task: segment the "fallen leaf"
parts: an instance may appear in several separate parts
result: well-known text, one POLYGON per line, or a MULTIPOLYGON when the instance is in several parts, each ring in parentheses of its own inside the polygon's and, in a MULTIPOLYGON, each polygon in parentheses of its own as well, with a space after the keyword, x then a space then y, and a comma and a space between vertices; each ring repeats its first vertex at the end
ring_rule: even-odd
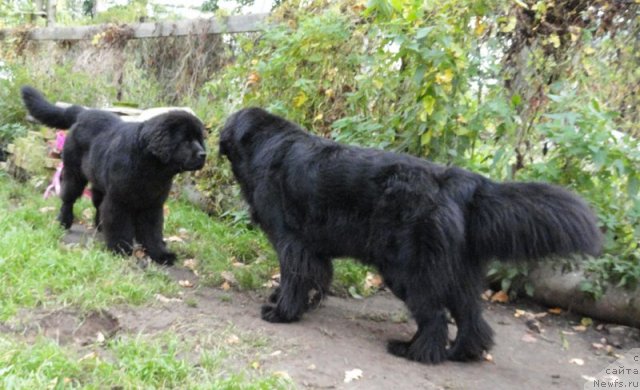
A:
POLYGON ((50 206, 46 206, 48 207, 43 207, 39 209, 39 212, 42 213, 47 213, 55 210, 57 208, 50 206))
POLYGON ((483 357, 485 361, 492 363, 494 363, 494 360, 492 355, 486 352, 485 351, 483 357))
POLYGON ((197 268, 197 260, 192 258, 190 259, 188 259, 184 260, 183 264, 185 268, 187 268, 193 271, 197 268))
POLYGON ((91 359, 96 359, 98 356, 96 352, 94 351, 85 355, 78 360, 80 362, 91 359))
POLYGON ((309 370, 314 370, 316 369, 316 365, 315 364, 311 364, 306 368, 309 370))
POLYGON ((583 317, 581 320, 581 325, 585 327, 588 327, 592 325, 593 324, 593 320, 591 318, 587 317, 583 317))
POLYGON ((537 338, 532 335, 528 333, 526 333, 522 336, 521 341, 528 343, 533 343, 537 342, 537 338))
POLYGON ((604 344, 598 343, 592 343, 592 347, 595 349, 604 349, 606 346, 604 344))
POLYGON ((164 241, 169 242, 184 242, 184 241, 181 237, 175 236, 171 236, 164 238, 164 241))
POLYGON ((146 253, 143 248, 142 248, 139 247, 134 249, 133 254, 136 258, 141 259, 145 257, 146 255, 146 253))
POLYGON ((287 380, 291 380, 291 378, 289 374, 285 371, 274 371, 273 374, 275 376, 286 379, 287 380))
POLYGON ((260 367, 260 363, 257 361, 255 361, 251 363, 251 367, 256 370, 258 370, 260 367))
POLYGON ((382 282, 382 277, 378 274, 370 273, 372 272, 367 272, 365 279, 364 288, 367 290, 374 289, 378 289, 381 287, 383 280, 382 282))
POLYGON ((169 298, 161 294, 155 294, 155 299, 163 303, 178 302, 182 302, 182 299, 176 298, 169 298))
POLYGON ((500 290, 492 296, 490 301, 493 302, 503 303, 507 303, 509 300, 508 294, 505 291, 501 290, 500 290))
POLYGON ((228 291, 231 287, 231 285, 226 281, 224 281, 222 285, 221 284, 221 288, 225 291, 228 291))
POLYGON ((514 313, 514 317, 518 318, 523 316, 527 314, 526 310, 516 309, 514 313))
POLYGON ((356 286, 350 286, 348 289, 349 294, 355 299, 363 299, 363 297, 359 294, 358 293, 355 287, 356 286))
POLYGON ((226 342, 231 345, 238 344, 240 341, 239 337, 237 335, 233 334, 232 334, 227 338, 226 342))
POLYGON ((237 285, 237 280, 232 272, 228 271, 222 271, 221 274, 222 278, 231 285, 237 285))
POLYGON ((182 287, 189 288, 195 287, 194 286, 194 285, 191 281, 187 280, 179 280, 178 284, 182 287))
POLYGON ((579 366, 583 366, 584 364, 584 360, 579 358, 573 358, 569 360, 570 365, 571 364, 574 364, 579 366))
POLYGON ((231 264, 233 265, 232 266, 239 268, 241 268, 246 266, 247 265, 241 262, 235 262, 231 264))
POLYGON ((587 330, 586 326, 582 325, 576 325, 578 326, 573 326, 572 329, 573 329, 577 332, 585 332, 587 330))
POLYGON ((548 309, 548 312, 552 314, 558 315, 562 313, 562 309, 557 307, 556 308, 552 308, 548 309))
POLYGON ((356 368, 354 369, 345 371, 344 383, 349 383, 355 380, 361 379, 364 372, 360 369, 356 368))
POLYGON ((561 343, 563 351, 564 350, 568 350, 569 348, 569 342, 567 338, 565 336, 565 332, 561 331, 559 335, 560 335, 561 343))
POLYGON ((103 333, 101 332, 97 332, 96 337, 96 342, 100 344, 104 343, 105 341, 105 337, 103 333))
POLYGON ((278 283, 271 280, 266 281, 268 282, 263 283, 262 287, 271 288, 278 287, 279 284, 278 283))
POLYGON ((490 301, 489 300, 493 294, 494 293, 493 290, 489 289, 488 289, 481 294, 481 298, 486 301, 490 301))
POLYGON ((281 350, 277 350, 273 352, 269 355, 273 357, 278 356, 283 353, 282 352, 281 350))
POLYGON ((257 84, 260 80, 260 76, 255 72, 251 72, 248 77, 247 80, 247 84, 250 85, 257 84))

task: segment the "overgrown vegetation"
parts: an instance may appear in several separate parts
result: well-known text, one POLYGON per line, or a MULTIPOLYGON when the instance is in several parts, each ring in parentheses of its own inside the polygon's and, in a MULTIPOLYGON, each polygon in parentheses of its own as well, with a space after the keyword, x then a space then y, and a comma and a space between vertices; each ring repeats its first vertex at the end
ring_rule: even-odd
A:
MULTIPOLYGON (((506 2, 478 0, 452 0, 436 3, 372 1, 366 9, 356 2, 312 2, 302 13, 294 1, 280 6, 274 19, 280 22, 257 38, 240 39, 237 60, 205 86, 214 108, 208 113, 212 123, 219 123, 235 108, 248 105, 263 106, 294 121, 315 132, 340 141, 401 151, 468 168, 499 180, 543 180, 567 186, 587 198, 597 212, 607 239, 605 256, 585 263, 593 282, 584 284, 585 290, 600 296, 605 281, 632 288, 637 285, 640 268, 640 200, 638 192, 640 161, 636 102, 640 76, 638 5, 609 2, 506 2)), ((208 184, 205 179, 199 184, 212 192, 221 174, 216 172, 208 184)), ((518 276, 523 273, 515 269, 504 274, 518 276)), ((224 170, 224 166, 214 165, 209 172, 224 170)))
MULTIPOLYGON (((597 212, 606 238, 606 253, 584 264, 592 278, 583 287, 597 297, 607 283, 634 288, 640 277, 640 202, 638 194, 640 160, 638 99, 640 82, 640 5, 632 2, 604 1, 552 1, 450 0, 435 2, 373 0, 367 3, 349 0, 334 2, 318 0, 309 2, 287 1, 275 9, 271 26, 260 34, 242 34, 229 39, 220 61, 199 54, 206 41, 196 36, 186 40, 189 50, 181 51, 178 42, 152 62, 153 45, 137 46, 139 54, 122 59, 123 68, 136 71, 122 73, 123 82, 118 84, 112 72, 84 72, 54 64, 48 72, 42 70, 50 57, 31 49, 28 61, 11 49, 22 42, 18 39, 5 44, 6 62, 17 72, 11 81, 0 81, 0 111, 9 124, 20 121, 22 112, 15 90, 20 83, 31 79, 36 86, 50 85, 46 93, 63 100, 98 105, 101 99, 139 102, 143 106, 177 103, 192 106, 211 128, 209 147, 216 151, 217 130, 229 114, 242 106, 259 105, 284 116, 323 136, 345 142, 415 154, 445 164, 455 164, 500 180, 543 180, 567 186, 587 198, 597 212), (158 70, 165 66, 176 71, 170 83, 158 70), (212 65, 204 68, 198 57, 212 65)), ((211 214, 233 221, 233 231, 213 236, 222 236, 219 246, 250 267, 253 276, 240 276, 247 286, 256 286, 274 269, 267 243, 262 239, 248 245, 236 236, 251 232, 227 163, 213 157, 195 179, 197 188, 206 195, 211 214)), ((190 243, 180 249, 186 255, 208 251, 204 258, 216 258, 215 250, 190 243)), ((514 281, 527 270, 492 271, 514 281)), ((106 45, 99 52, 114 50, 106 45)), ((215 264, 212 273, 222 270, 215 264)))

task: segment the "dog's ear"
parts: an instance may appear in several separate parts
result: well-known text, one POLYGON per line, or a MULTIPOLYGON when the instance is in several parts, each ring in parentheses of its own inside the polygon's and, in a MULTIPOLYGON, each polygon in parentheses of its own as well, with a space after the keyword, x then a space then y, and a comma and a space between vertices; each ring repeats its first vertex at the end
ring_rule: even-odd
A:
POLYGON ((143 123, 140 132, 140 138, 142 141, 144 149, 152 154, 160 160, 164 165, 170 161, 175 145, 171 136, 171 129, 166 124, 156 121, 150 120, 143 123))

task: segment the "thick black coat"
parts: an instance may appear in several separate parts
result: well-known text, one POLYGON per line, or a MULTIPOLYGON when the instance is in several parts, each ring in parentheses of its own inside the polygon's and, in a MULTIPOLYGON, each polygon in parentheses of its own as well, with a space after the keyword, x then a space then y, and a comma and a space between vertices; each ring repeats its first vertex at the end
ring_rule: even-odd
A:
POLYGON ((204 128, 200 120, 185 111, 171 111, 140 123, 124 122, 116 115, 109 112, 73 106, 64 109, 51 104, 35 89, 25 86, 22 90, 22 98, 30 114, 44 124, 56 128, 71 129, 66 138, 62 154, 63 165, 61 198, 63 202, 58 219, 65 228, 69 228, 73 221, 73 204, 82 194, 87 183, 91 183, 92 200, 96 210, 96 225, 104 232, 108 249, 127 254, 131 252, 135 238, 144 248, 154 261, 164 264, 172 264, 176 256, 168 251, 163 240, 163 205, 167 198, 175 175, 180 172, 201 169, 206 156, 203 140, 204 128))
POLYGON ((258 108, 240 110, 229 118, 221 133, 220 152, 230 160, 234 174, 250 207, 252 218, 266 233, 278 255, 281 269, 281 285, 270 297, 271 303, 262 307, 262 318, 271 322, 295 322, 316 301, 308 299, 312 290, 326 294, 332 277, 332 258, 347 256, 377 267, 389 289, 405 302, 417 322, 418 331, 410 341, 391 341, 387 347, 391 353, 421 362, 438 363, 447 358, 454 360, 477 360, 492 344, 492 331, 481 315, 480 297, 486 263, 491 259, 530 259, 575 253, 598 254, 601 248, 601 235, 592 212, 580 198, 561 188, 541 183, 495 183, 484 177, 459 168, 442 166, 414 157, 377 150, 346 146, 309 134, 294 124, 258 108), (458 327, 457 337, 449 349, 445 310, 449 310, 458 327))

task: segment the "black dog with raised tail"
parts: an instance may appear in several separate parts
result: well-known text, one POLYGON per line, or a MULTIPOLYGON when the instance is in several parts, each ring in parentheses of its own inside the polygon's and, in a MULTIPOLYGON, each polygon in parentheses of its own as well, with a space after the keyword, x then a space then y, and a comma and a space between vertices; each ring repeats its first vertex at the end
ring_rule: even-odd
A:
POLYGON ((541 183, 498 183, 463 169, 442 166, 411 156, 343 145, 310 134, 291 122, 258 108, 248 108, 235 113, 227 121, 220 135, 220 152, 228 158, 251 212, 252 219, 265 231, 280 259, 281 283, 262 310, 262 319, 272 322, 297 321, 316 301, 309 296, 313 289, 325 295, 332 279, 332 258, 348 256, 377 267, 392 292, 406 303, 419 328, 410 341, 390 341, 387 349, 393 354, 426 363, 438 363, 446 359, 462 361, 478 359, 492 346, 492 331, 482 316, 480 298, 487 262, 492 259, 523 260, 580 253, 596 255, 601 251, 601 236, 594 215, 581 198, 559 187, 541 183), (446 309, 450 312, 459 328, 455 340, 447 349, 448 339, 446 309))

